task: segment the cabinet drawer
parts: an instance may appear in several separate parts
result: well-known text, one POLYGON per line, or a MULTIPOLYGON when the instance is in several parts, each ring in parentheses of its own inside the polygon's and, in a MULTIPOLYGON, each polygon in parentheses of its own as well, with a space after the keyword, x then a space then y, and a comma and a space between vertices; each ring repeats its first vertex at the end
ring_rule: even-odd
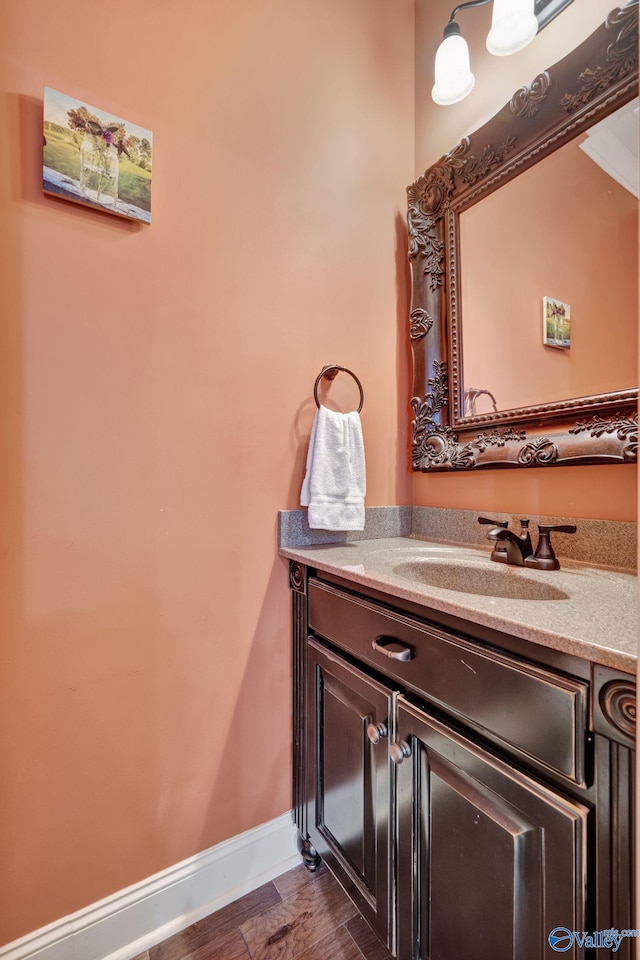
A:
POLYGON ((404 689, 415 692, 475 729, 491 742, 517 751, 580 784, 585 784, 585 754, 589 685, 584 681, 565 677, 479 646, 473 642, 382 608, 372 602, 345 594, 312 578, 309 582, 309 625, 317 633, 386 676, 396 679, 404 689), (406 660, 395 659, 393 653, 411 657, 406 660))

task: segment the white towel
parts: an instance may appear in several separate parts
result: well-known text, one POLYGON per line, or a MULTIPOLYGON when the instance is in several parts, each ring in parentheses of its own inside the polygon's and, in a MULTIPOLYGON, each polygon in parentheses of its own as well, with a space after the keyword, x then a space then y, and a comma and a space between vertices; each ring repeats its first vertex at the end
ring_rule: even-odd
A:
POLYGON ((308 523, 310 528, 338 531, 363 530, 365 518, 364 501, 366 486, 364 447, 360 417, 357 412, 339 413, 320 405, 314 417, 300 502, 302 506, 308 506, 308 523))

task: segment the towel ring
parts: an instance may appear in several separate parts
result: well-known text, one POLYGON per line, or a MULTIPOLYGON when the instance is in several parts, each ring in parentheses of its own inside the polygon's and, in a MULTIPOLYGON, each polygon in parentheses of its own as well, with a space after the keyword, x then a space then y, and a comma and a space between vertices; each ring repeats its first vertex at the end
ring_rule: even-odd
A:
POLYGON ((314 398, 318 409, 320 406, 318 395, 318 387, 322 379, 325 378, 331 381, 336 377, 338 372, 342 371, 350 375, 357 385, 360 396, 360 402, 356 412, 360 413, 363 407, 364 401, 364 394, 362 385, 358 377, 352 371, 345 367, 333 364, 329 364, 324 366, 316 379, 314 386, 314 398))

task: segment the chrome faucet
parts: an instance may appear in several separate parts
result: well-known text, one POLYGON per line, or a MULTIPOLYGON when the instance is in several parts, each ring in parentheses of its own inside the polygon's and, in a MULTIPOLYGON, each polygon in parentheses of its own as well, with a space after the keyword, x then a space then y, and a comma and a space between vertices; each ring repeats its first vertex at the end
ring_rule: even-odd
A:
POLYGON ((529 519, 521 519, 521 533, 517 534, 507 528, 508 522, 491 520, 480 516, 477 521, 482 524, 494 524, 493 528, 487 533, 487 539, 494 541, 495 545, 491 555, 491 560, 518 566, 525 566, 542 570, 558 570, 560 566, 550 541, 550 532, 575 533, 577 528, 574 524, 554 525, 547 526, 539 525, 539 542, 534 554, 529 528, 529 519))

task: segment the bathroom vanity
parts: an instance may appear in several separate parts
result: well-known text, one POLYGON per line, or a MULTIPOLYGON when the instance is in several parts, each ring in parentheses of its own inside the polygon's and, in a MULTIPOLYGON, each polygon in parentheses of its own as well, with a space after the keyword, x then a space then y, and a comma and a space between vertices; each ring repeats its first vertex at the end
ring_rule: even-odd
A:
MULTIPOLYGON (((293 609, 294 689, 294 814, 302 857, 313 870, 321 856, 391 952, 403 960, 462 958, 476 960, 537 960, 558 955, 547 939, 557 926, 572 931, 631 930, 632 910, 635 704, 635 577, 570 561, 558 572, 527 571, 490 563, 488 549, 399 538, 280 550, 289 559, 293 609)), ((615 956, 631 958, 635 940, 625 937, 615 956)), ((590 957, 574 940, 566 957, 590 957)))

